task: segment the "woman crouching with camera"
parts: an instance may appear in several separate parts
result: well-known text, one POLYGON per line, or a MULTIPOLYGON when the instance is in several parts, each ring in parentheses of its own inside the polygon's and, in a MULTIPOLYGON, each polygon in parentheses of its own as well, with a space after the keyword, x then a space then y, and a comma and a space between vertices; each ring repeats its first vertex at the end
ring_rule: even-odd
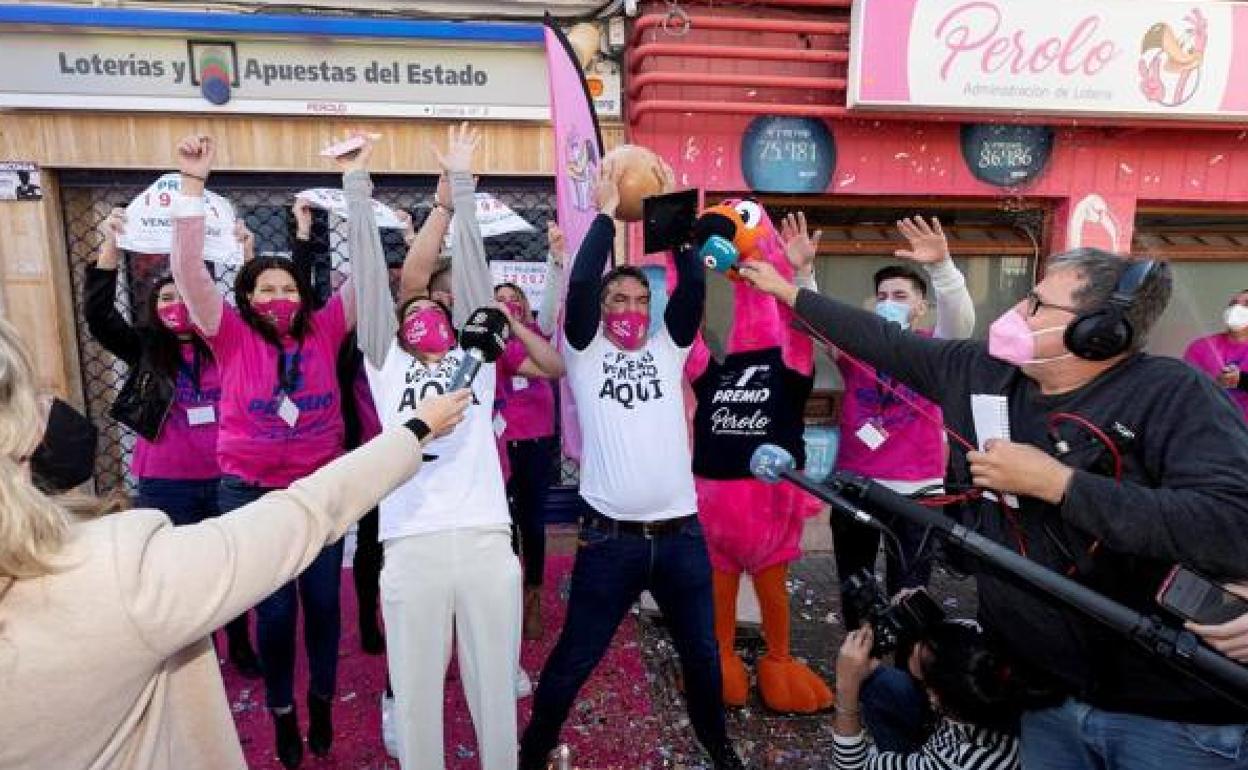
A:
POLYGON ((886 666, 873 654, 874 632, 869 624, 849 633, 840 650, 836 668, 835 767, 839 770, 929 770, 1012 770, 1019 767, 1017 731, 1019 713, 1006 664, 987 647, 980 628, 970 620, 942 620, 923 631, 902 666, 886 666))

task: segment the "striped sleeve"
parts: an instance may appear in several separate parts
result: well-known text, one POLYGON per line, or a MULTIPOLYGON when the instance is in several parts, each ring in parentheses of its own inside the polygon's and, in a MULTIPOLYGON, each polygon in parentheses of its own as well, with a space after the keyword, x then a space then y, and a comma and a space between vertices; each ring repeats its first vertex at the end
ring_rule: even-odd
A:
POLYGON ((1016 770, 1019 766, 1017 741, 1011 737, 984 730, 974 730, 966 738, 946 723, 942 724, 920 750, 912 753, 882 752, 870 749, 864 733, 857 736, 835 736, 834 743, 835 766, 837 770, 1016 770))

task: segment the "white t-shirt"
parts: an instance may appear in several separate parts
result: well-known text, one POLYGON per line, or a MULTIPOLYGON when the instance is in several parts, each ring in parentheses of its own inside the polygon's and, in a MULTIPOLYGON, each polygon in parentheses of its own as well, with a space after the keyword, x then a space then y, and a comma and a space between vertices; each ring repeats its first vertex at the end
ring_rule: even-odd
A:
POLYGON ((683 391, 683 368, 690 349, 678 347, 663 327, 637 352, 624 351, 608 341, 600 330, 583 352, 563 343, 568 382, 573 394, 583 438, 579 493, 600 513, 622 521, 655 521, 693 514, 697 509, 683 391))
MULTIPOLYGON (((382 500, 380 505, 379 538, 383 540, 464 528, 498 525, 508 527, 510 520, 499 456, 492 425, 496 375, 494 364, 484 364, 472 382, 473 400, 462 421, 449 435, 433 440, 424 447, 424 454, 438 458, 426 461, 417 474, 382 500)), ((385 427, 402 424, 416 415, 416 406, 425 399, 444 393, 465 352, 458 348, 452 349, 433 369, 428 368, 394 341, 379 372, 366 363, 368 379, 379 417, 385 427)))

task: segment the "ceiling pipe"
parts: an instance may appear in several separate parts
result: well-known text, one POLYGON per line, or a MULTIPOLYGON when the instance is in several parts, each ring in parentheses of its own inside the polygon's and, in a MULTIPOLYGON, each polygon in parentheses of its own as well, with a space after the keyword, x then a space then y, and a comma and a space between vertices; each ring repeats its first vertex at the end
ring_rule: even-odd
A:
POLYGON ((723 73, 678 72, 670 71, 649 71, 632 77, 629 86, 629 96, 636 99, 644 87, 655 85, 677 85, 723 87, 755 87, 815 90, 844 92, 848 82, 843 78, 831 78, 723 73))
MULTIPOLYGON (((839 35, 848 34, 850 26, 848 22, 819 22, 801 19, 767 19, 736 17, 704 16, 688 16, 683 24, 689 31, 708 30, 717 30, 759 32, 788 32, 807 35, 839 35)), ((633 45, 639 45, 641 36, 647 31, 655 29, 663 29, 664 24, 668 22, 669 14, 646 14, 634 21, 633 36, 633 45)))

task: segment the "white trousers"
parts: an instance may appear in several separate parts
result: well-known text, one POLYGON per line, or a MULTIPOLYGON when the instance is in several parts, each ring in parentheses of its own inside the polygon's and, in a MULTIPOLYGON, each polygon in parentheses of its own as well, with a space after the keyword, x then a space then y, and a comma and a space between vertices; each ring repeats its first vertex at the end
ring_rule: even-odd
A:
POLYGON ((515 690, 521 630, 521 565, 511 549, 510 532, 506 526, 464 529, 387 540, 380 582, 386 633, 388 664, 395 700, 400 762, 403 770, 444 770, 443 690, 454 638, 457 642, 459 671, 476 732, 481 770, 515 770, 517 763, 517 711, 515 690))

